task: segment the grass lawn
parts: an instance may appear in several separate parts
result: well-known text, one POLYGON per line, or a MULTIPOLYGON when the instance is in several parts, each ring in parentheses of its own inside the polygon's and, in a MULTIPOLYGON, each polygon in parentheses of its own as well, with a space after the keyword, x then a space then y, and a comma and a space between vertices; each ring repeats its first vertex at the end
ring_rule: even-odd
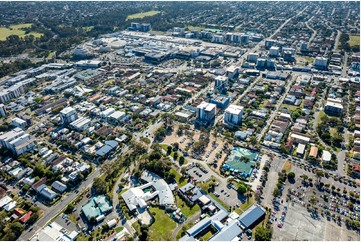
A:
POLYGON ((127 16, 127 19, 125 20, 137 19, 141 19, 145 17, 152 16, 156 15, 160 13, 160 11, 150 11, 146 12, 138 13, 127 16))
POLYGON ((188 26, 186 27, 190 30, 188 31, 200 31, 204 29, 203 27, 193 26, 188 26))
POLYGON ((208 231, 207 233, 203 235, 200 239, 200 241, 208 241, 213 235, 212 231, 208 231))
POLYGON ((160 147, 167 152, 167 149, 168 145, 164 144, 160 144, 160 147))
POLYGON ((149 210, 151 214, 155 213, 154 217, 155 221, 150 227, 149 230, 149 236, 150 240, 156 241, 160 241, 171 240, 172 233, 174 229, 175 229, 177 225, 175 221, 170 218, 165 212, 165 211, 159 208, 155 207, 150 207, 149 210))
POLYGON ((313 57, 304 56, 303 58, 310 63, 313 63, 314 59, 313 57))
POLYGON ((259 108, 265 108, 268 102, 268 100, 264 100, 260 105, 259 108))
POLYGON ((182 237, 182 233, 183 229, 185 231, 189 229, 195 225, 192 223, 188 223, 183 226, 183 227, 178 233, 176 237, 176 240, 178 240, 182 237))
POLYGON ((316 126, 318 126, 321 121, 321 119, 323 116, 327 116, 327 115, 324 111, 320 111, 318 117, 317 116, 317 121, 316 126))
MULTIPOLYGON (((207 182, 201 182, 197 185, 205 191, 208 191, 208 189, 210 185, 212 182, 215 183, 219 182, 219 181, 216 177, 212 176, 211 176, 209 181, 207 182)), ((204 168, 203 165, 202 167, 204 168)))
POLYGON ((80 233, 78 237, 77 236, 76 241, 89 241, 89 236, 86 236, 82 233, 80 233))
POLYGON ((106 87, 109 86, 110 86, 114 84, 116 82, 114 81, 116 80, 113 79, 109 80, 103 83, 105 87, 106 85, 106 87))
POLYGON ((302 108, 300 109, 304 108, 304 100, 303 98, 299 107, 302 108))
POLYGON ((192 207, 191 207, 185 203, 183 199, 182 199, 178 196, 176 196, 176 201, 177 207, 181 209, 182 213, 187 217, 189 217, 196 213, 196 212, 200 211, 200 206, 197 204, 196 204, 192 207))
POLYGON ((93 28, 94 30, 94 26, 89 26, 85 27, 81 27, 83 30, 87 32, 92 30, 93 28))
POLYGON ((299 64, 303 66, 307 66, 306 65, 308 61, 308 65, 313 63, 314 59, 314 58, 306 56, 301 56, 296 59, 298 65, 299 64))
POLYGON ((50 52, 48 56, 46 57, 49 58, 53 58, 55 56, 56 52, 55 50, 54 52, 50 52))
POLYGON ((286 170, 287 173, 290 172, 292 165, 292 163, 291 162, 287 160, 284 165, 282 169, 282 170, 286 170))
POLYGON ((71 222, 73 222, 75 225, 77 223, 76 218, 74 214, 75 213, 72 213, 68 215, 71 222))
POLYGON ((120 226, 116 228, 115 229, 116 233, 118 233, 122 231, 124 229, 122 228, 124 227, 120 226))
POLYGON ((139 237, 141 234, 140 225, 137 221, 133 223, 132 226, 136 231, 139 237))
POLYGON ((240 215, 249 208, 253 205, 255 204, 255 199, 253 194, 252 198, 251 196, 248 201, 246 199, 246 202, 240 205, 241 206, 234 211, 240 215))
POLYGON ((335 128, 330 128, 330 133, 332 137, 335 137, 337 134, 337 129, 335 128))
POLYGON ((162 31, 158 31, 152 30, 148 32, 151 34, 162 35, 163 35, 167 32, 162 31))
POLYGON ((9 28, 1 27, 0 28, 0 40, 6 40, 7 37, 11 35, 16 35, 20 37, 23 37, 27 35, 32 35, 36 38, 38 38, 42 36, 43 34, 35 32, 30 32, 29 34, 25 34, 25 31, 20 28, 26 28, 31 27, 32 24, 18 24, 16 25, 10 25, 9 28))
POLYGON ((185 179, 182 180, 181 177, 183 176, 177 172, 177 171, 172 168, 170 171, 170 173, 176 174, 175 175, 175 179, 178 185, 178 187, 181 187, 185 185, 186 183, 187 185, 187 180, 185 179))
POLYGON ((284 108, 288 109, 288 111, 292 112, 297 109, 298 106, 286 104, 282 104, 280 108, 284 108))
POLYGON ((349 36, 350 38, 349 43, 351 47, 354 46, 360 45, 360 35, 351 35, 349 36))

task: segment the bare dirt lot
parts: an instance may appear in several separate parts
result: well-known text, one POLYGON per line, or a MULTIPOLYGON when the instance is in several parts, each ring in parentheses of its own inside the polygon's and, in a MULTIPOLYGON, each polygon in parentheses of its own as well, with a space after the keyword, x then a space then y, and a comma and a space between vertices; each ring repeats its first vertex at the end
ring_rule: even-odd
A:
MULTIPOLYGON (((225 147, 225 142, 217 136, 216 138, 212 135, 210 135, 209 140, 210 140, 206 148, 205 147, 204 155, 199 158, 208 163, 213 162, 215 159, 217 162, 217 167, 216 171, 219 171, 219 167, 220 167, 227 156, 227 152, 222 152, 221 157, 217 160, 216 156, 218 152, 225 151, 225 149, 230 149, 230 147, 225 147), (214 141, 216 145, 212 145, 214 141)), ((177 131, 179 127, 179 123, 174 123, 174 128, 172 134, 166 136, 162 143, 168 144, 170 145, 177 142, 181 150, 186 150, 187 147, 190 153, 192 149, 190 142, 195 142, 199 141, 201 133, 199 130, 193 130, 195 129, 188 130, 194 133, 192 137, 190 137, 184 134, 178 137, 177 131)))

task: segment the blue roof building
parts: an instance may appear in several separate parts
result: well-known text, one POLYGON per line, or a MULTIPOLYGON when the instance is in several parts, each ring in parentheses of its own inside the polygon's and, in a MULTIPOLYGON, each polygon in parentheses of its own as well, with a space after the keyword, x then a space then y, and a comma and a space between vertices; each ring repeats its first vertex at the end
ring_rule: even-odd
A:
POLYGON ((218 95, 214 97, 210 100, 210 103, 216 104, 217 107, 223 109, 227 108, 229 106, 230 102, 230 98, 228 96, 224 95, 218 95))
POLYGON ((261 221, 264 219, 265 215, 265 209, 260 206, 257 204, 255 204, 241 215, 240 215, 238 219, 243 229, 251 229, 261 221))

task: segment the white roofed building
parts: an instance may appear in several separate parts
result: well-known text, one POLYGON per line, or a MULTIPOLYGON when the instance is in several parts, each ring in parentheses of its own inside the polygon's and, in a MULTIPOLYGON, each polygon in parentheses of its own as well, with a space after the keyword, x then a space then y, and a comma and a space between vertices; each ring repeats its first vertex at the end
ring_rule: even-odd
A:
POLYGON ((225 111, 224 114, 224 123, 233 125, 237 125, 241 124, 242 120, 243 110, 244 109, 243 106, 240 106, 231 104, 225 111))

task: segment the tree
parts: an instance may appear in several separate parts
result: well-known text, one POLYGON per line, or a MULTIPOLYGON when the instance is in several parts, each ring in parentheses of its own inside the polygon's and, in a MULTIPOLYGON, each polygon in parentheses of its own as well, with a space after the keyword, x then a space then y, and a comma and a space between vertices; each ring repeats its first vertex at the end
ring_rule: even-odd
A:
POLYGON ((246 185, 240 183, 238 187, 237 192, 243 195, 245 193, 246 193, 247 190, 246 185))
POLYGON ((313 205, 316 205, 318 201, 317 197, 313 194, 311 194, 309 198, 309 202, 313 205))
POLYGON ((257 140, 256 137, 252 136, 250 137, 250 141, 252 145, 256 145, 257 144, 257 140))
POLYGON ((175 142, 177 143, 173 143, 173 145, 172 143, 173 149, 174 152, 178 150, 179 148, 179 143, 175 142))
POLYGON ((173 157, 175 161, 177 160, 178 156, 178 152, 174 152, 173 157))
POLYGON ((304 183, 307 179, 308 181, 308 176, 304 174, 300 176, 303 180, 304 183))
POLYGON ((277 188, 275 188, 273 192, 273 196, 276 197, 280 195, 280 190, 277 188))
POLYGON ((291 173, 288 173, 287 177, 289 178, 287 179, 293 180, 295 177, 295 173, 294 172, 290 172, 291 173))
POLYGON ((106 182, 102 179, 98 177, 96 178, 94 178, 93 187, 91 188, 93 188, 95 193, 100 195, 102 194, 106 194, 108 192, 108 188, 106 182))
POLYGON ((185 163, 185 158, 182 156, 180 156, 179 160, 179 164, 182 165, 185 163))
POLYGON ((74 209, 75 208, 73 204, 71 202, 67 207, 65 211, 65 213, 69 214, 72 213, 72 212, 74 209))
POLYGON ((140 230, 141 230, 141 234, 139 238, 141 239, 139 240, 146 241, 148 236, 149 228, 147 225, 141 225, 140 230))
POLYGON ((171 154, 172 150, 172 148, 173 147, 169 146, 167 148, 167 154, 171 154))
POLYGON ((152 151, 154 152, 150 153, 149 158, 150 161, 154 160, 158 160, 162 158, 162 157, 161 153, 157 151, 152 151))
POLYGON ((272 233, 270 229, 263 227, 257 227, 255 233, 255 239, 258 241, 270 241, 272 237, 272 233))
POLYGON ((24 230, 24 226, 18 222, 13 222, 15 223, 11 223, 9 226, 9 231, 13 232, 16 236, 16 237, 20 236, 23 230, 24 230))

